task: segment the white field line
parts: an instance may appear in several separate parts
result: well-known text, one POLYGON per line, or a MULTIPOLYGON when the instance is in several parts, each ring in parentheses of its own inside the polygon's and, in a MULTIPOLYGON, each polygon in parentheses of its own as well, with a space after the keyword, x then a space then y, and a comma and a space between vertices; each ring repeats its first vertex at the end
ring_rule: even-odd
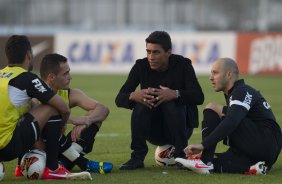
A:
MULTIPOLYGON (((121 136, 125 137, 128 137, 132 134, 128 133, 99 133, 95 136, 100 137, 123 137, 121 136)), ((198 134, 202 132, 199 131, 194 131, 193 134, 198 134)))

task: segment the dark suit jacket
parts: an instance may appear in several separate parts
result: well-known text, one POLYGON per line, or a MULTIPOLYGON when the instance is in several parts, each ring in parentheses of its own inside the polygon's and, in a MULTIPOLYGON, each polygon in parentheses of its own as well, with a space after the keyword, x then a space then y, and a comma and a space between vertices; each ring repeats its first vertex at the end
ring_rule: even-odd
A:
POLYGON ((138 85, 140 85, 141 89, 145 89, 151 87, 159 88, 160 85, 165 86, 171 89, 179 90, 180 94, 180 98, 177 99, 177 103, 186 104, 187 108, 187 123, 188 127, 198 127, 198 112, 197 105, 201 105, 204 101, 204 95, 202 91, 201 87, 196 77, 196 75, 190 59, 184 57, 179 55, 172 54, 169 59, 169 63, 168 70, 164 72, 158 72, 150 68, 147 58, 140 59, 136 61, 130 72, 126 81, 120 90, 117 96, 115 101, 117 106, 126 108, 131 109, 135 107, 135 102, 130 101, 129 98, 131 92, 134 92, 138 85))

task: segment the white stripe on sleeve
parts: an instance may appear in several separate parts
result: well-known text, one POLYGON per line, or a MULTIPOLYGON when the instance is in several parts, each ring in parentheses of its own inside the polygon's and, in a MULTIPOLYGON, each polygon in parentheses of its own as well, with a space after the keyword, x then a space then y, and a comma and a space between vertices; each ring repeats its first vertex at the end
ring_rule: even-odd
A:
POLYGON ((250 105, 246 103, 244 103, 240 101, 236 100, 231 100, 230 103, 230 107, 233 105, 239 105, 245 107, 249 112, 250 106, 250 105))

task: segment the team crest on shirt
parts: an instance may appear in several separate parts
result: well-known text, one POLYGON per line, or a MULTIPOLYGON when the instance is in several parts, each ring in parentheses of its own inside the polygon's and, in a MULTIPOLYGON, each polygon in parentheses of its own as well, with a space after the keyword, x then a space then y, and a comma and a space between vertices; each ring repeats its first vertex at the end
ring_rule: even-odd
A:
POLYGON ((36 79, 32 80, 32 83, 36 84, 34 86, 39 92, 43 93, 48 90, 46 90, 46 89, 42 84, 39 79, 36 79))
POLYGON ((269 102, 264 101, 263 104, 263 106, 267 109, 271 109, 271 106, 267 103, 269 102))

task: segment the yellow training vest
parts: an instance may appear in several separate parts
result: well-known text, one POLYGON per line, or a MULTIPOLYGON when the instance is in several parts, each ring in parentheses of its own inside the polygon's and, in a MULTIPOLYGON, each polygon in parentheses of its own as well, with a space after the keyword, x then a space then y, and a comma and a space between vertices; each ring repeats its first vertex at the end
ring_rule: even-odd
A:
POLYGON ((69 99, 69 91, 67 90, 59 89, 58 91, 57 89, 57 93, 61 98, 62 96, 62 98, 67 105, 70 106, 69 99))
POLYGON ((1 102, 0 109, 0 149, 3 149, 10 141, 12 137, 17 123, 24 113, 28 112, 29 109, 31 104, 31 100, 22 105, 18 107, 15 107, 12 103, 8 95, 8 85, 10 80, 16 77, 20 74, 24 72, 26 72, 26 70, 20 67, 8 67, 8 66, 1 70, 0 71, 0 104, 1 102))

